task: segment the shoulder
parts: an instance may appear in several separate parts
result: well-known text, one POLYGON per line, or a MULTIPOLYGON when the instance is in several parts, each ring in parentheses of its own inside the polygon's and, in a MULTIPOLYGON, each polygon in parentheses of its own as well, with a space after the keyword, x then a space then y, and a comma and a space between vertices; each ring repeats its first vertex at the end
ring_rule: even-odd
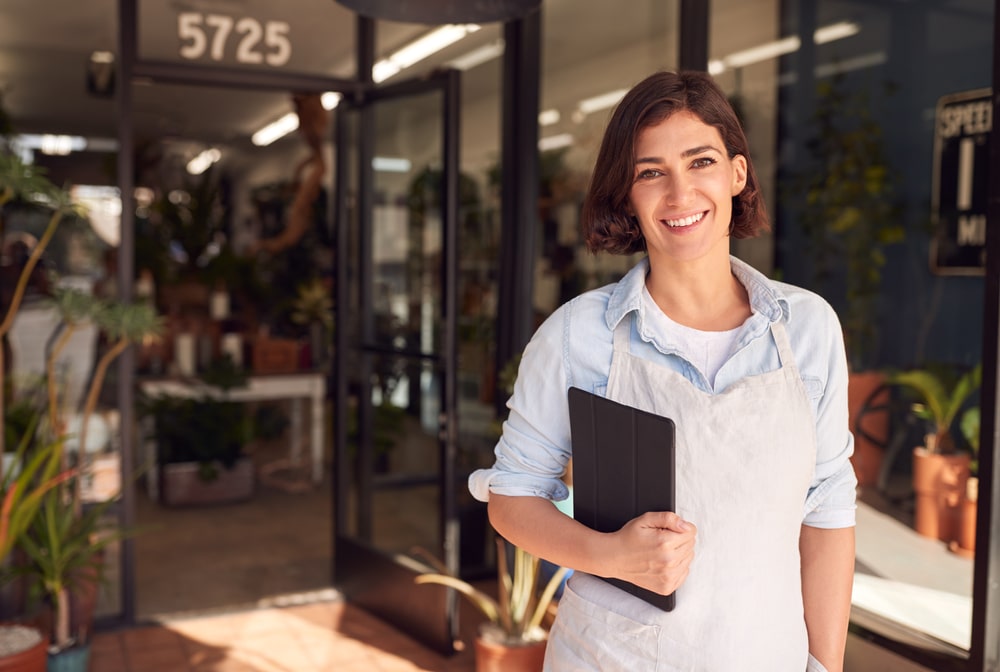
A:
POLYGON ((770 281, 784 298, 786 303, 785 317, 790 329, 795 330, 821 328, 835 330, 839 333, 841 328, 839 317, 829 302, 822 296, 812 291, 799 286, 777 281, 770 281))

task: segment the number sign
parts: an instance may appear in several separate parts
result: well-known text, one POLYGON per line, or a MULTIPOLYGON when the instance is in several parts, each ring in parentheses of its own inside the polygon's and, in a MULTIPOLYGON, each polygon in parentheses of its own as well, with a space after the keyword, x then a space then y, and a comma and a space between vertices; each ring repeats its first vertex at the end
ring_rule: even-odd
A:
POLYGON ((289 35, 289 26, 287 22, 274 20, 262 22, 250 17, 234 17, 218 13, 182 12, 177 15, 177 33, 180 44, 179 53, 182 58, 189 60, 208 60, 216 62, 236 61, 241 64, 280 67, 288 63, 292 53, 292 46, 289 35))
POLYGON ((945 275, 976 275, 984 273, 988 198, 989 138, 992 125, 992 95, 990 89, 981 89, 941 97, 938 102, 935 117, 935 156, 932 213, 936 223, 936 231, 931 247, 931 268, 934 273, 945 275))

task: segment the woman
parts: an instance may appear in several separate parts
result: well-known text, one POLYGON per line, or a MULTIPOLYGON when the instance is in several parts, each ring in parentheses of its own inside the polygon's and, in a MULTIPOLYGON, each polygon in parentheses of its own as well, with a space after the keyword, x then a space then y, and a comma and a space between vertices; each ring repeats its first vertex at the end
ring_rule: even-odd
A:
POLYGON ((840 325, 831 307, 814 293, 771 280, 730 255, 730 237, 751 237, 767 229, 768 220, 742 128, 724 94, 706 74, 658 72, 636 85, 617 106, 604 136, 581 217, 589 250, 626 254, 645 251, 645 258, 615 284, 583 294, 559 308, 541 326, 524 351, 494 467, 473 473, 469 489, 488 503, 491 523, 504 538, 547 560, 576 570, 561 600, 547 649, 546 670, 666 670, 792 672, 842 669, 854 564, 855 477, 849 459, 854 446, 847 419, 847 366, 840 325), (559 512, 550 502, 567 496, 559 478, 572 454, 566 397, 571 385, 674 419, 677 429, 677 513, 650 511, 613 533, 596 533, 559 512), (676 609, 663 612, 595 577, 616 577, 663 594, 676 591, 676 609))

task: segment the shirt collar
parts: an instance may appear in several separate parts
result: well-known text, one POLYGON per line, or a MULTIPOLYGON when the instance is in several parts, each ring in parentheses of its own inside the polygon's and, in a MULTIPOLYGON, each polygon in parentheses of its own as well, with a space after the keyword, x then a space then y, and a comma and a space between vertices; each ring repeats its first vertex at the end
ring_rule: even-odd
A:
MULTIPOLYGON (((787 298, 778 285, 748 264, 734 256, 730 256, 732 272, 747 290, 752 312, 765 316, 770 323, 789 316, 789 304, 787 298)), ((613 330, 628 313, 639 310, 641 303, 642 291, 649 268, 649 257, 644 257, 617 283, 610 297, 605 316, 608 328, 613 330)))

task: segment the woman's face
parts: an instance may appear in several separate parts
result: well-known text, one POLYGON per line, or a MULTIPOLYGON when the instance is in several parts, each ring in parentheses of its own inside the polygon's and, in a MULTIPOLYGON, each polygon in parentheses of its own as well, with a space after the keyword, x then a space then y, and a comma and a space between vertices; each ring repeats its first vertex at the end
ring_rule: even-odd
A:
POLYGON ((711 254, 729 254, 729 230, 732 214, 732 197, 740 193, 747 183, 747 159, 739 154, 730 160, 718 129, 700 120, 694 113, 685 110, 674 113, 663 121, 641 130, 635 144, 635 166, 629 200, 631 213, 637 218, 652 264, 658 259, 677 262, 695 261, 711 254))

